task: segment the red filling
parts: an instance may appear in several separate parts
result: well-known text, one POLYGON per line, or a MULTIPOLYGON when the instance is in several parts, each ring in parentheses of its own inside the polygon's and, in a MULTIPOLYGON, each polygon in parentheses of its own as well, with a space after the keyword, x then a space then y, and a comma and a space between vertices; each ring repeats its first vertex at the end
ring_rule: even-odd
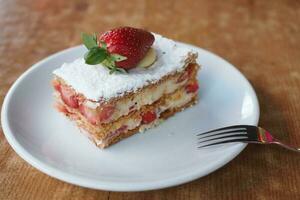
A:
POLYGON ((52 83, 53 86, 55 90, 58 90, 56 91, 60 92, 60 84, 57 80, 53 80, 52 83))
POLYGON ((77 108, 79 107, 78 100, 76 95, 72 89, 69 89, 71 88, 65 86, 61 86, 60 89, 62 99, 64 102, 65 103, 69 106, 73 108, 77 108))
POLYGON ((101 106, 101 110, 102 111, 98 112, 99 120, 102 121, 108 120, 112 115, 114 113, 115 107, 114 105, 106 104, 108 105, 101 106))
MULTIPOLYGON (((58 81, 54 80, 52 83, 55 90, 59 92, 64 103, 70 107, 73 108, 78 108, 82 115, 84 115, 90 123, 95 124, 99 122, 105 121, 109 119, 112 115, 115 109, 115 106, 109 104, 101 106, 100 110, 95 110, 87 107, 82 104, 79 105, 79 102, 78 97, 74 91, 70 88, 66 86, 60 84, 58 81)), ((61 108, 57 110, 60 110, 61 112, 65 112, 65 110, 61 108)))
POLYGON ((69 114, 69 113, 65 106, 64 106, 60 104, 56 104, 55 106, 57 109, 59 111, 65 114, 69 114))
POLYGON ((199 87, 198 83, 196 82, 189 84, 185 87, 187 92, 189 93, 193 93, 198 91, 199 87))
POLYGON ((148 124, 152 122, 157 118, 156 113, 152 111, 149 111, 143 114, 142 115, 142 123, 144 124, 148 124))
POLYGON ((55 90, 59 92, 64 103, 69 106, 73 108, 78 108, 79 106, 77 95, 75 93, 72 89, 66 86, 62 85, 57 81, 53 81, 52 83, 55 90))
POLYGON ((192 65, 189 65, 186 69, 184 73, 178 78, 177 83, 183 82, 184 81, 191 77, 193 70, 193 69, 192 65))
POLYGON ((80 104, 79 109, 82 115, 84 115, 90 123, 95 124, 99 123, 97 122, 107 121, 112 115, 115 109, 116 108, 112 105, 108 105, 110 104, 101 106, 100 110, 95 110, 87 107, 83 105, 81 105, 80 104))

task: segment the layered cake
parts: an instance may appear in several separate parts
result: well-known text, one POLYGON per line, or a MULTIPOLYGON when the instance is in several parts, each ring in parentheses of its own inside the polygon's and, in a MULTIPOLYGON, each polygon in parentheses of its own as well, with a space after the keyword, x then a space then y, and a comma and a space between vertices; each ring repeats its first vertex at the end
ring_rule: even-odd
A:
POLYGON ((121 27, 107 32, 99 36, 83 34, 83 41, 88 50, 84 57, 77 59, 70 63, 66 63, 54 71, 53 85, 55 89, 57 109, 77 124, 98 147, 104 148, 134 134, 155 126, 168 117, 196 103, 198 90, 197 73, 199 66, 196 61, 197 53, 172 40, 166 38, 160 35, 129 27, 121 27))

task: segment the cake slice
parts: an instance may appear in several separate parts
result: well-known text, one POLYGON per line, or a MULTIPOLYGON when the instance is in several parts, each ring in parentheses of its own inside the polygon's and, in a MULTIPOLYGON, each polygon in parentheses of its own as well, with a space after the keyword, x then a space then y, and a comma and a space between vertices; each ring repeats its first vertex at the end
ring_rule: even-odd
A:
MULTIPOLYGON (((53 85, 55 89, 56 104, 57 109, 68 117, 76 122, 77 126, 81 128, 97 146, 104 148, 125 138, 138 132, 143 131, 156 125, 170 116, 196 103, 198 90, 197 73, 199 66, 196 61, 197 53, 172 40, 168 39, 157 34, 152 34, 154 40, 142 57, 141 55, 136 65, 142 67, 131 67, 135 60, 130 58, 128 53, 125 60, 124 52, 120 57, 123 59, 116 61, 115 65, 107 65, 106 61, 102 61, 98 64, 87 64, 87 57, 83 58, 79 58, 70 63, 66 63, 54 71, 53 85), (130 65, 124 64, 127 58, 130 65), (128 73, 121 73, 124 69, 128 73), (151 56, 153 61, 149 62, 151 56)), ((109 50, 111 42, 105 38, 107 46, 101 47, 109 50)), ((115 52, 108 52, 113 56, 115 52)))

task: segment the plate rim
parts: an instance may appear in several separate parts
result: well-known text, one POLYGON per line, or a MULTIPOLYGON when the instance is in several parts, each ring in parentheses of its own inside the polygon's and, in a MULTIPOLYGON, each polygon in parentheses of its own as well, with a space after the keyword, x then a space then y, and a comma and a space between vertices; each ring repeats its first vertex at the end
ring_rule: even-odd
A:
MULTIPOLYGON (((240 144, 241 147, 233 153, 226 159, 223 162, 208 169, 204 172, 197 171, 192 173, 186 174, 169 179, 166 179, 139 184, 128 184, 105 181, 91 179, 65 172, 59 169, 44 163, 29 153, 17 140, 9 125, 7 116, 8 114, 7 109, 12 95, 22 80, 41 65, 49 61, 62 54, 67 54, 78 48, 82 48, 83 45, 78 45, 57 52, 45 58, 34 64, 21 74, 12 85, 5 96, 2 106, 1 113, 1 121, 3 132, 9 144, 18 155, 29 164, 38 170, 49 176, 62 181, 82 187, 110 191, 143 191, 159 189, 180 185, 194 180, 207 175, 221 168, 235 158, 248 144, 240 144)), ((226 60, 212 52, 207 50, 190 44, 179 42, 180 43, 191 48, 200 50, 212 55, 226 63, 228 67, 237 72, 246 83, 248 86, 253 96, 255 106, 254 107, 256 116, 253 125, 257 125, 260 114, 260 109, 257 95, 253 87, 247 78, 233 65, 226 60)))

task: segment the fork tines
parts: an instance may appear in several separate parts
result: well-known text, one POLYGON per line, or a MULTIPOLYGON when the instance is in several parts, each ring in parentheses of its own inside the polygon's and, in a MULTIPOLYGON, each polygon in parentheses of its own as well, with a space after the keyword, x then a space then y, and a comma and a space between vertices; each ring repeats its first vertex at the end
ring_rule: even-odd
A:
POLYGON ((256 141, 256 134, 248 134, 251 133, 255 133, 257 128, 258 127, 247 125, 237 125, 233 126, 230 126, 213 130, 208 131, 197 135, 199 138, 198 144, 200 144, 199 148, 215 145, 220 144, 230 143, 237 142, 252 142, 256 141))

